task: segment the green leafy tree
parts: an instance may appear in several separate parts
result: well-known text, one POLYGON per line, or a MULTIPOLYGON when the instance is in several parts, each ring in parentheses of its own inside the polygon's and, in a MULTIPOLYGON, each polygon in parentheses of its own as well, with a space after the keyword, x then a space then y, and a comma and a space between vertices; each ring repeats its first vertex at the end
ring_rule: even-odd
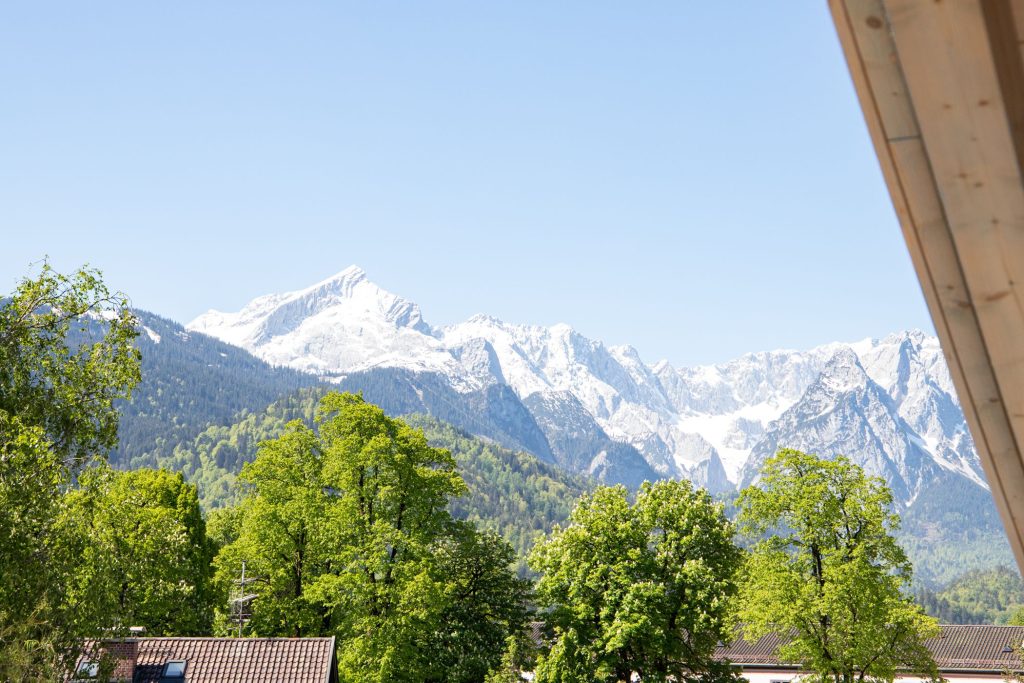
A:
POLYGON ((427 647, 435 664, 434 679, 458 683, 480 683, 492 669, 498 668, 510 634, 522 633, 529 614, 526 607, 530 583, 517 577, 508 570, 517 558, 509 543, 493 532, 480 532, 472 523, 454 522, 449 532, 436 545, 437 573, 445 583, 444 608, 440 616, 439 625, 427 647))
POLYGON ((17 417, 0 412, 0 569, 0 680, 46 680, 68 664, 77 646, 73 638, 61 637, 65 632, 76 633, 84 630, 73 614, 60 610, 60 596, 54 584, 55 551, 58 547, 51 531, 60 508, 60 491, 67 478, 67 473, 56 451, 51 448, 41 428, 24 425, 17 417))
POLYGON ((566 528, 557 530, 531 553, 529 566, 542 575, 536 586, 537 603, 548 610, 546 617, 554 642, 539 658, 536 672, 539 683, 602 682, 629 681, 635 672, 645 681, 701 681, 733 679, 733 671, 713 658, 717 642, 731 638, 741 552, 733 542, 733 527, 705 490, 695 490, 688 481, 665 481, 644 484, 632 506, 625 487, 601 487, 578 501, 566 528))
POLYGON ((123 296, 109 293, 97 271, 83 269, 70 276, 60 275, 45 264, 38 278, 23 280, 14 294, 0 306, 0 410, 25 424, 41 428, 51 446, 72 468, 97 455, 103 455, 117 443, 118 414, 113 402, 127 396, 140 379, 139 354, 132 344, 137 334, 136 323, 123 296), (84 334, 89 340, 81 344, 68 344, 72 330, 84 334), (91 332, 95 320, 105 321, 98 337, 91 332))
MULTIPOLYGON (((332 521, 325 516, 329 501, 322 474, 323 459, 315 434, 300 423, 293 423, 281 437, 262 444, 254 461, 244 466, 239 478, 249 491, 238 507, 219 514, 215 530, 235 539, 221 549, 216 559, 218 582, 226 588, 238 576, 244 561, 251 576, 259 577, 259 602, 247 632, 256 635, 283 635, 297 637, 329 634, 334 626, 333 614, 310 601, 307 593, 316 578, 329 571, 334 533, 332 521)), ((220 631, 224 631, 225 623, 221 614, 220 631)))
POLYGON ((814 673, 818 680, 845 683, 865 681, 891 681, 900 670, 935 679, 939 676, 923 641, 938 634, 938 626, 904 592, 911 580, 911 565, 893 536, 900 520, 892 511, 892 494, 881 479, 869 476, 843 456, 830 461, 787 448, 764 465, 759 485, 746 489, 738 499, 743 530, 763 537, 752 550, 743 584, 741 617, 746 637, 755 639, 774 632, 789 636, 778 655, 814 673))
POLYGON ((85 470, 79 478, 79 487, 68 494, 59 532, 72 541, 76 559, 68 576, 67 599, 76 611, 100 611, 110 627, 143 625, 149 635, 209 635, 215 598, 212 588, 213 547, 207 536, 195 486, 185 482, 180 473, 146 469, 120 473, 103 465, 85 470))
POLYGON ((486 678, 484 679, 485 683, 523 683, 523 671, 533 671, 536 667, 537 644, 532 641, 531 634, 524 630, 507 637, 499 665, 490 670, 486 678))
MULTIPOLYGON (((466 654, 465 667, 477 671, 483 644, 498 642, 488 663, 497 665, 505 637, 523 626, 520 601, 524 590, 509 569, 513 554, 506 543, 456 524, 447 509, 449 499, 466 491, 450 452, 429 446, 423 434, 354 395, 332 393, 320 401, 315 429, 295 420, 281 437, 261 444, 256 459, 243 467, 239 480, 248 490, 235 513, 226 513, 217 523, 217 533, 230 541, 217 556, 218 578, 224 586, 236 577, 244 560, 251 575, 259 577, 249 632, 260 635, 337 635, 342 681, 459 681, 457 671, 439 665, 451 652, 466 654)), ((231 625, 222 615, 221 629, 231 625)))
POLYGON ((65 551, 64 538, 55 531, 65 487, 85 461, 104 454, 116 444, 118 416, 113 402, 127 397, 139 378, 139 357, 131 343, 137 332, 123 296, 109 293, 96 271, 81 270, 70 276, 60 275, 44 264, 38 277, 23 280, 12 295, 0 301, 0 568, 0 680, 53 680, 74 661, 83 637, 94 633, 99 626, 67 606, 63 581, 67 564, 76 560, 65 551), (71 334, 94 330, 84 343, 69 342, 71 334))

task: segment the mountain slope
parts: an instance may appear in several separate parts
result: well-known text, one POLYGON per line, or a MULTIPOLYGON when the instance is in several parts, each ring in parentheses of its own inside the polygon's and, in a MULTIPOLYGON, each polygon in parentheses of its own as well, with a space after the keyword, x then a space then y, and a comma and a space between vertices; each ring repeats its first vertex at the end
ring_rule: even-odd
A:
POLYGON ((179 444, 188 443, 210 424, 229 425, 239 412, 258 410, 282 396, 300 388, 319 384, 317 378, 288 368, 274 367, 236 347, 207 336, 189 332, 179 324, 145 311, 134 310, 142 326, 136 345, 141 353, 142 379, 130 400, 117 403, 122 416, 119 433, 120 443, 110 457, 115 466, 138 467, 154 463, 148 456, 157 444, 169 451, 179 444))
POLYGON ((430 327, 417 305, 370 282, 363 271, 353 266, 307 289, 257 298, 237 313, 208 312, 188 325, 237 345, 270 362, 314 373, 347 389, 361 388, 393 412, 425 411, 513 448, 522 448, 573 471, 631 485, 657 477, 686 477, 715 491, 726 491, 753 480, 758 466, 777 447, 788 444, 826 455, 841 451, 890 480, 904 506, 939 472, 952 472, 984 488, 985 481, 936 339, 915 331, 851 344, 830 344, 809 350, 752 353, 725 364, 677 369, 665 362, 648 365, 631 346, 609 347, 561 324, 548 327, 509 324, 483 314, 444 328, 430 327), (830 391, 819 377, 826 371, 835 383, 841 367, 856 372, 857 391, 830 391))
POLYGON ((919 438, 897 412, 897 407, 888 394, 869 377, 853 350, 845 349, 836 353, 797 403, 771 424, 764 436, 754 447, 742 472, 741 487, 756 482, 763 463, 782 448, 788 447, 824 455, 845 454, 871 474, 880 476, 888 482, 897 500, 912 501, 925 485, 936 478, 940 468, 925 450, 919 438))

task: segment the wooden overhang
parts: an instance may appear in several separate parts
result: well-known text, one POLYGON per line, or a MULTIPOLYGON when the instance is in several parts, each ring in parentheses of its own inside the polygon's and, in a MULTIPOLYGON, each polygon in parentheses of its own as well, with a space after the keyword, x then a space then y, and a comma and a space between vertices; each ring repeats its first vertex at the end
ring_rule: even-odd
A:
POLYGON ((978 451, 1019 566, 1024 569, 1024 464, 1020 447, 1024 440, 1024 180, 1021 170, 1024 151, 1024 0, 830 0, 832 14, 895 209, 978 451))

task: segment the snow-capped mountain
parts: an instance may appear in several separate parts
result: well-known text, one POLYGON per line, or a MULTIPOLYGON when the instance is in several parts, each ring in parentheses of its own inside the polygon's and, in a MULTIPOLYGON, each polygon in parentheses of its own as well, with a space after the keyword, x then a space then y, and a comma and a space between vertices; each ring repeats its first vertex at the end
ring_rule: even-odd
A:
POLYGON ((676 368, 664 361, 649 365, 632 346, 609 347, 562 324, 549 327, 511 324, 481 314, 457 325, 435 328, 426 323, 418 306, 371 283, 361 269, 353 267, 302 291, 259 297, 237 313, 208 312, 186 326, 244 348, 269 362, 311 372, 349 388, 368 387, 403 410, 422 409, 454 419, 467 429, 599 478, 631 485, 656 477, 686 477, 714 491, 727 491, 756 479, 759 466, 782 445, 826 454, 844 453, 891 483, 900 502, 909 502, 940 473, 952 473, 985 487, 980 466, 936 338, 914 331, 849 344, 835 343, 808 350, 752 353, 722 365, 676 368))
POLYGON ((458 361, 433 337, 416 304, 382 289, 368 280, 363 269, 353 266, 304 290, 258 297, 236 313, 206 312, 187 325, 188 329, 204 333, 245 349, 271 364, 288 366, 328 378, 378 367, 401 367, 424 372, 440 372, 456 383, 466 375, 458 361))
POLYGON ((879 384, 870 377, 853 349, 844 348, 837 351, 800 399, 769 426, 764 436, 754 447, 741 473, 741 486, 755 481, 764 462, 781 448, 788 447, 806 451, 856 454, 856 460, 867 469, 884 477, 899 500, 913 499, 937 475, 939 467, 922 441, 898 413, 898 406, 879 384))

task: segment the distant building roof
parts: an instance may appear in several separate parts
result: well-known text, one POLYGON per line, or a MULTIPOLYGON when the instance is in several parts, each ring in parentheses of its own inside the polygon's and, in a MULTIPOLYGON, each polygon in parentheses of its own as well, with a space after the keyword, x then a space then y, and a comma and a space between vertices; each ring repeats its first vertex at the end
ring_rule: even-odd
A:
POLYGON ((164 638, 138 638, 100 644, 101 648, 122 660, 114 679, 129 680, 133 683, 162 683, 171 680, 187 683, 336 683, 335 638, 201 638, 168 637, 164 638), (165 668, 169 662, 184 662, 184 678, 165 678, 165 668))
MULTIPOLYGON (((925 642, 941 672, 970 671, 999 673, 1007 669, 1018 669, 1022 667, 1019 650, 1024 642, 1024 626, 967 625, 943 625, 939 636, 925 642)), ((749 642, 739 637, 731 644, 717 649, 716 657, 729 660, 738 666, 791 668, 796 665, 781 662, 776 653, 785 640, 780 634, 771 634, 754 642, 749 642)))

